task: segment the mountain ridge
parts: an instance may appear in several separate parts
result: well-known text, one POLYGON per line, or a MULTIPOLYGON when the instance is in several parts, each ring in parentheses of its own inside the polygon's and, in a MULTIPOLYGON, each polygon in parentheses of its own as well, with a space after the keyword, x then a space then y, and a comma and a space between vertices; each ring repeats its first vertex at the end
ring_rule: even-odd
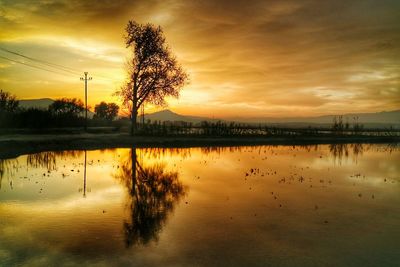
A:
POLYGON ((49 98, 41 98, 37 99, 25 99, 19 100, 19 106, 23 108, 34 108, 47 109, 49 105, 51 105, 54 101, 53 99, 49 98))
MULTIPOLYGON (((272 124, 299 127, 303 127, 332 124, 334 117, 341 116, 343 117, 343 122, 348 122, 351 124, 355 122, 361 123, 369 127, 388 127, 392 126, 396 127, 400 127, 400 110, 376 112, 374 113, 349 113, 337 115, 326 115, 310 117, 285 117, 281 118, 267 117, 254 117, 248 118, 238 117, 234 117, 222 119, 217 119, 205 117, 181 115, 170 110, 164 110, 144 115, 145 121, 149 120, 154 121, 183 121, 197 123, 204 121, 214 122, 218 121, 242 123, 253 124, 272 124)), ((140 115, 138 119, 142 119, 140 115)))

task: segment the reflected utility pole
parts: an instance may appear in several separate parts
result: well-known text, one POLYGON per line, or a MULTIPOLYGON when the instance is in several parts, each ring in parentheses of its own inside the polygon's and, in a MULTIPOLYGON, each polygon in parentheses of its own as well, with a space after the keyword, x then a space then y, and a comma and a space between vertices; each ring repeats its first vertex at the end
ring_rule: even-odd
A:
POLYGON ((85 131, 87 131, 87 112, 88 108, 87 105, 87 82, 90 80, 92 80, 92 77, 88 77, 88 72, 84 72, 84 77, 81 77, 80 80, 85 82, 85 131))
POLYGON ((85 149, 84 154, 84 182, 83 193, 83 197, 86 198, 86 172, 87 156, 87 152, 85 149))

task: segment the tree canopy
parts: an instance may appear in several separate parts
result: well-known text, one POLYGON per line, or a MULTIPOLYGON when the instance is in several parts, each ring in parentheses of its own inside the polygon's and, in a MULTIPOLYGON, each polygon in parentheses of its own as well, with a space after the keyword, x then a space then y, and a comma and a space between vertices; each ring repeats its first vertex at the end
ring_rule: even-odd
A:
POLYGON ((55 100, 49 107, 49 111, 53 114, 59 116, 67 115, 72 116, 78 116, 85 110, 83 102, 81 100, 74 98, 70 99, 66 98, 62 98, 62 99, 55 100))
POLYGON ((2 90, 0 90, 0 113, 10 112, 10 113, 14 112, 18 109, 19 103, 19 102, 14 95, 12 95, 9 93, 2 90))
POLYGON ((118 115, 119 107, 117 104, 113 103, 107 103, 103 101, 99 104, 95 106, 95 113, 94 118, 103 119, 111 121, 112 120, 118 115))

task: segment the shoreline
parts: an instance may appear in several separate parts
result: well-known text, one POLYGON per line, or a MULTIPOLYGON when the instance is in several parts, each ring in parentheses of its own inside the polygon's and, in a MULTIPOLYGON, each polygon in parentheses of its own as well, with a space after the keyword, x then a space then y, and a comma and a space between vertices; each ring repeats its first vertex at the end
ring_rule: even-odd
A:
POLYGON ((134 147, 138 148, 155 147, 173 148, 186 147, 229 146, 245 146, 268 145, 302 145, 337 144, 366 143, 364 144, 400 143, 400 136, 299 136, 247 137, 223 137, 189 136, 166 137, 154 136, 136 136, 132 137, 126 134, 79 134, 75 135, 67 134, 58 135, 50 134, 42 135, 12 135, 0 136, 0 159, 14 158, 24 154, 28 154, 49 151, 72 150, 88 150, 114 148, 127 148, 134 147))

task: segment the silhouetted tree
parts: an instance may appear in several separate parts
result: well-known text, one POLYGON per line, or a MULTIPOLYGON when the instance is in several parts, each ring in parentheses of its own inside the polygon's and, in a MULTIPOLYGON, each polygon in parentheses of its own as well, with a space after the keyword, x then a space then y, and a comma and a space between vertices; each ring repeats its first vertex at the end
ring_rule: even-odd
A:
POLYGON ((178 97, 180 90, 187 80, 187 75, 178 63, 176 59, 172 54, 166 43, 162 29, 151 24, 141 25, 134 21, 129 21, 126 28, 125 44, 133 49, 133 57, 128 63, 128 81, 117 93, 122 99, 125 106, 129 107, 132 124, 131 131, 132 136, 136 131, 136 122, 139 108, 145 101, 157 105, 165 105, 165 96, 171 96, 178 97))
POLYGON ((112 120, 118 115, 119 107, 117 104, 113 103, 111 103, 101 102, 101 103, 95 106, 95 113, 94 118, 103 119, 111 121, 112 120))
POLYGON ((84 105, 81 100, 79 100, 75 98, 70 99, 66 98, 62 98, 55 101, 49 106, 49 111, 53 114, 57 116, 69 115, 72 116, 78 116, 85 110, 84 105))
POLYGON ((345 125, 343 121, 343 116, 341 115, 337 116, 334 116, 333 119, 332 131, 337 134, 343 134, 343 130, 345 129, 345 125))
POLYGON ((363 124, 359 123, 359 117, 357 116, 353 118, 353 134, 356 134, 362 131, 364 127, 363 124))
POLYGON ((8 112, 11 113, 15 112, 18 108, 19 102, 14 95, 12 95, 9 93, 2 90, 0 90, 0 114, 8 112))
POLYGON ((0 126, 3 127, 9 126, 13 124, 14 119, 13 118, 14 115, 18 109, 19 102, 17 101, 15 96, 9 93, 2 90, 0 90, 0 126))

